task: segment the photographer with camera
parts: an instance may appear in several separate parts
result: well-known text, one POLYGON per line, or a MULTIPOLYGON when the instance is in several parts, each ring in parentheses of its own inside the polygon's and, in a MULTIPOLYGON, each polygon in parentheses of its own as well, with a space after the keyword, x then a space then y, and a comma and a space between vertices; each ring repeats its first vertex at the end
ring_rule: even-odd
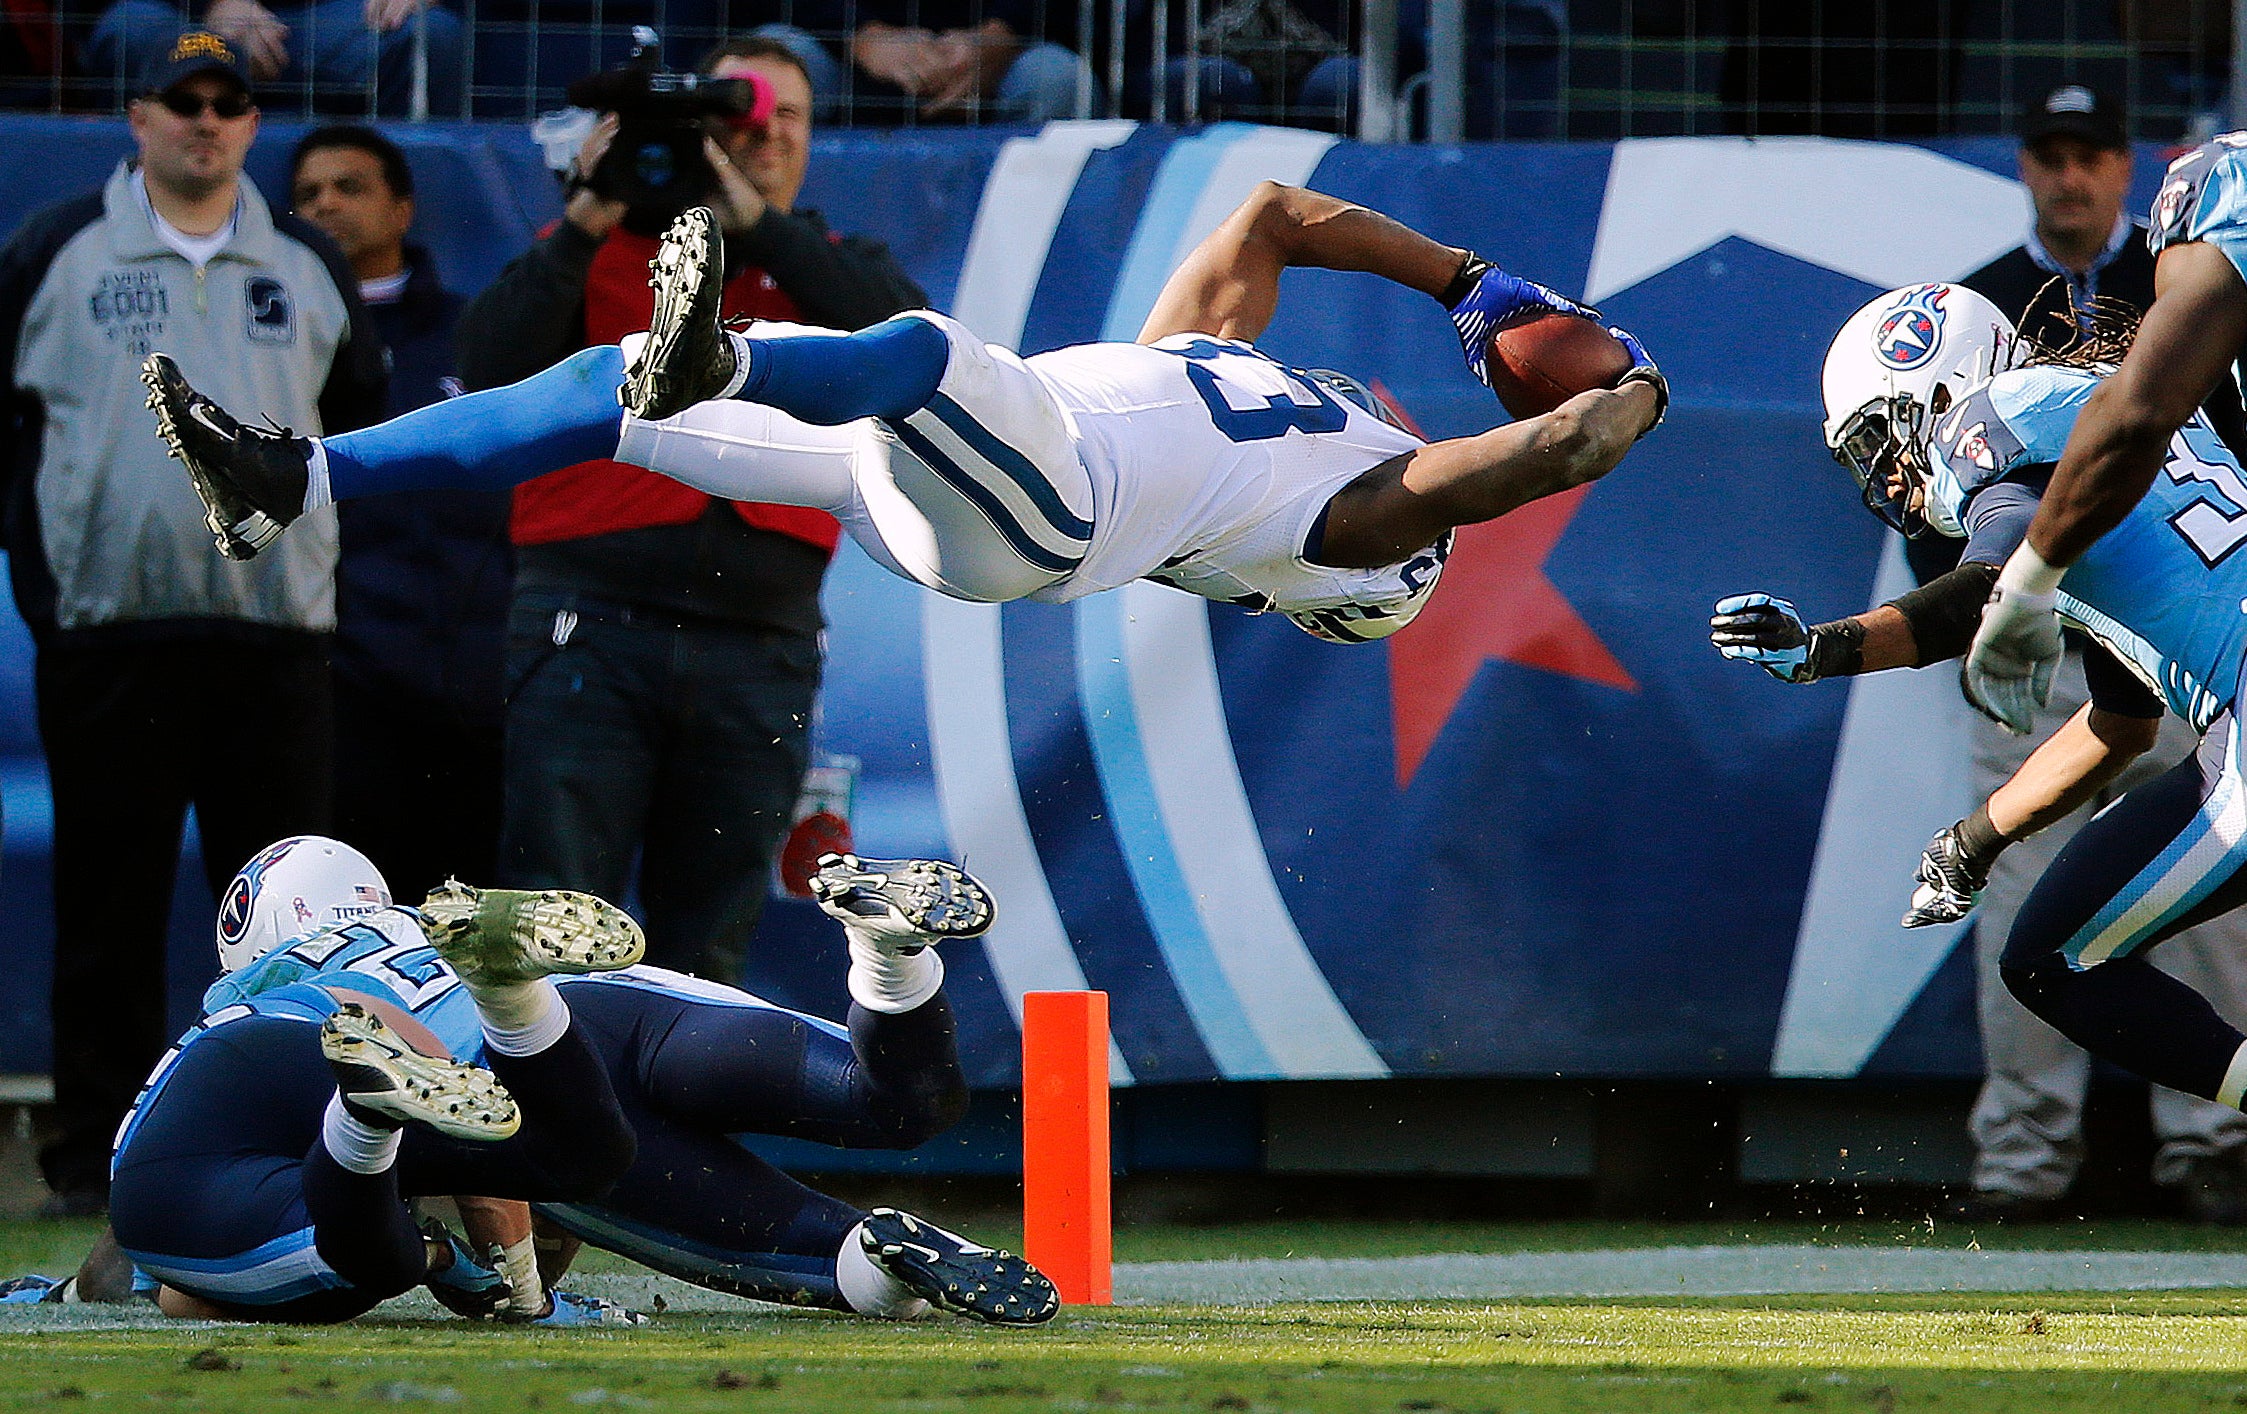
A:
MULTIPOLYGON (((518 489, 510 527, 519 552, 509 633, 502 883, 524 887, 567 887, 623 898, 636 853, 651 963, 732 983, 768 885, 771 851, 789 822, 809 750, 809 723, 820 674, 820 585, 839 528, 814 510, 718 501, 647 471, 604 460, 566 468, 518 489)), ((588 81, 602 102, 612 103, 580 150, 565 217, 462 312, 457 338, 461 376, 471 390, 517 381, 580 349, 646 329, 653 312, 647 265, 673 212, 703 202, 719 212, 731 260, 723 313, 857 330, 926 300, 881 244, 832 234, 816 212, 796 208, 809 158, 811 87, 801 63, 778 41, 747 37, 722 44, 699 67, 705 86, 639 66, 588 81)))

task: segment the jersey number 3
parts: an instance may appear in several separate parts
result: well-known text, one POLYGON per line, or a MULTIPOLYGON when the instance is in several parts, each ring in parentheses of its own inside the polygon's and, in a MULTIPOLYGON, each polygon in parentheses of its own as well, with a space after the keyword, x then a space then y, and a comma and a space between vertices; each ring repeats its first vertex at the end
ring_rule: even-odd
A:
POLYGON ((1328 433, 1341 430, 1347 422, 1347 411, 1323 389, 1297 376, 1293 370, 1246 346, 1197 339, 1175 351, 1188 360, 1187 375, 1209 409, 1213 424, 1228 439, 1237 443, 1277 438, 1292 429, 1308 433, 1328 433), (1240 408, 1230 403, 1213 365, 1221 366, 1228 358, 1249 361, 1280 370, 1289 391, 1266 398, 1262 406, 1240 408), (1291 395, 1298 390, 1313 399, 1308 403, 1296 401, 1291 395))

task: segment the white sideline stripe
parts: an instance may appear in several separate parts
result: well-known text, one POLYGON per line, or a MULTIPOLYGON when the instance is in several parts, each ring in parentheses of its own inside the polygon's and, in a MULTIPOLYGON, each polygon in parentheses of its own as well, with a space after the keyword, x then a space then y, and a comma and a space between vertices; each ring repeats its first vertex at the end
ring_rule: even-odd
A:
POLYGON ((1302 1258, 1116 1264, 1113 1289, 1119 1303, 1193 1302, 1226 1305, 1259 1305, 1290 1301, 1496 1299, 1540 1297, 1655 1297, 1906 1292, 2111 1291, 2229 1288, 2247 1283, 2247 1254, 2202 1252, 2038 1251, 1820 1246, 1789 1244, 1334 1259, 1302 1258))
MULTIPOLYGON (((1019 1028, 1024 991, 1089 989, 1055 902, 1020 798, 1007 715, 1000 608, 927 593, 922 596, 924 687, 937 792, 950 844, 998 899, 997 919, 981 941, 997 985, 1019 1028)), ((1124 141, 1136 126, 1127 122, 1050 122, 1036 137, 1011 139, 1003 146, 981 196, 951 314, 988 342, 1015 349, 1053 237, 1089 154, 1124 141)), ((1110 1077, 1115 1084, 1132 1083, 1131 1070, 1111 1036, 1110 1077)))
MULTIPOLYGON (((1232 994, 1188 1005, 1200 1030, 1203 1017, 1239 1017, 1279 1077, 1380 1077, 1390 1073, 1332 990, 1295 926, 1279 890, 1233 752, 1209 638, 1205 601, 1158 585, 1140 581, 1078 604, 1080 644, 1101 634, 1103 616, 1124 644, 1128 695, 1102 694, 1080 658, 1079 695, 1088 714, 1128 712, 1132 721, 1105 721, 1105 730, 1134 738, 1159 807, 1156 829, 1167 839, 1168 860, 1126 858, 1142 891, 1167 889, 1183 878, 1200 930, 1158 937, 1167 955, 1206 954, 1232 994)), ((1178 263, 1265 179, 1301 185, 1337 141, 1311 132, 1222 124, 1172 145, 1152 186, 1103 325, 1105 338, 1133 339, 1178 263)), ((1204 1031, 1213 1054, 1238 1054, 1242 1049, 1204 1031)), ((1166 910, 1150 907, 1147 921, 1161 933, 1166 910)))
POLYGON ((1211 957, 1237 1009, 1279 1077, 1379 1077, 1390 1072, 1341 1003, 1303 940, 1281 896, 1233 753, 1208 630, 1206 600, 1172 588, 1140 580, 1080 607, 1080 615, 1099 611, 1117 616, 1140 748, 1175 862, 1211 957))

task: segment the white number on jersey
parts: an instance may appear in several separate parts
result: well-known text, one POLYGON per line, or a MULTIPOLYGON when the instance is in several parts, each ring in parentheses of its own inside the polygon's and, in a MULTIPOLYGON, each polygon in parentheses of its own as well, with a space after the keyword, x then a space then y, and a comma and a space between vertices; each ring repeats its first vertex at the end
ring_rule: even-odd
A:
POLYGON ((2209 568, 2215 567, 2247 541, 2247 488, 2234 465, 2207 462, 2192 449, 2184 430, 2173 437, 2164 471, 2172 481, 2191 490, 2196 499, 2168 519, 2171 524, 2209 568))

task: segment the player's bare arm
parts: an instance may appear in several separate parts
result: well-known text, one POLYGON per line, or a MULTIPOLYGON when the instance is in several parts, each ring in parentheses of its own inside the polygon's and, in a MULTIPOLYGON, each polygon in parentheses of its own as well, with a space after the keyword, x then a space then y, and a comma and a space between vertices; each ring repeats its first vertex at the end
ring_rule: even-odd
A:
POLYGON ((1972 913, 1994 865, 2005 849, 2066 817, 2091 800, 2155 742, 2161 720, 2121 714, 2087 703, 2029 756, 2022 766, 1970 815, 1936 833, 1919 860, 1912 903, 1901 921, 1907 928, 1954 923, 1972 913))
POLYGON ((1136 340, 1148 344, 1173 334, 1195 332, 1252 342, 1268 325, 1276 308, 1281 272, 1294 266, 1372 273, 1441 300, 1471 258, 1470 251, 1441 244, 1377 212, 1313 190, 1266 181, 1189 254, 1166 283, 1136 340))
POLYGON ((2163 464, 2170 440, 2208 396, 2247 336, 2247 284, 2219 248, 2197 240, 2164 250, 2157 265, 2157 297, 2119 369, 2088 399, 2028 534, 2029 542, 2049 566, 2070 565, 2091 543, 2116 526, 2145 493, 2163 464))
POLYGON ((1413 554, 1454 527, 1492 520, 1532 501, 1597 480, 1613 468, 1656 418, 1659 396, 1650 384, 1633 380, 1616 389, 1581 393, 1550 413, 1503 426, 1477 436, 1434 443, 1403 454, 1365 473, 1331 499, 1320 562, 1343 568, 1369 568, 1394 563, 1413 554))
POLYGON ((1941 662, 1965 653, 1996 570, 1993 566, 1971 562, 1871 611, 1825 623, 1807 625, 1789 600, 1762 593, 1733 595, 1719 601, 1711 620, 1711 642, 1726 657, 1756 664, 1785 682, 1800 684, 1831 678, 1941 662))

